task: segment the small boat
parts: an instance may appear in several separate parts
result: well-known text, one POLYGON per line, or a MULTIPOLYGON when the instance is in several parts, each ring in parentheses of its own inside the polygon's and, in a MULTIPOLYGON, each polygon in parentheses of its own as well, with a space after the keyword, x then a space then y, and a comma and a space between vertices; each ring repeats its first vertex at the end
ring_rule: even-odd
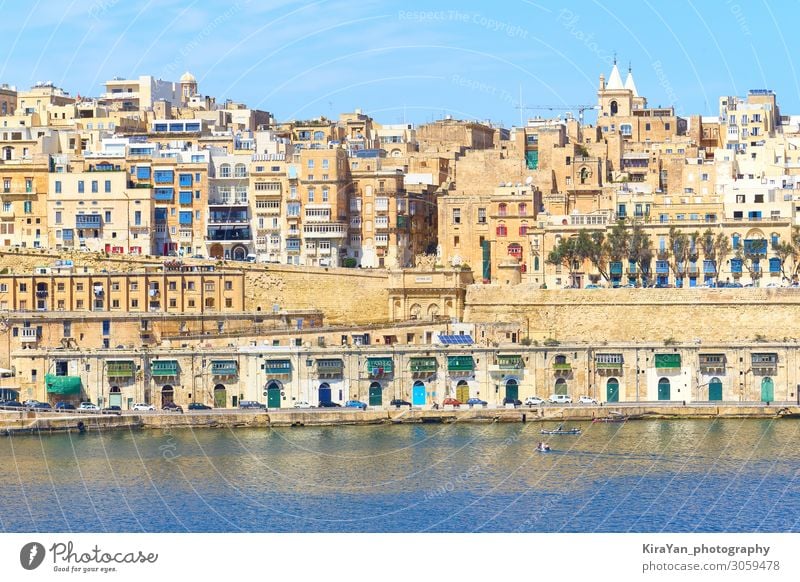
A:
POLYGON ((599 417, 592 420, 593 423, 620 423, 625 422, 630 417, 621 413, 615 412, 610 412, 608 417, 599 417))
POLYGON ((537 453, 538 452, 549 452, 551 451, 551 447, 547 444, 543 442, 539 442, 536 448, 537 453))
POLYGON ((563 424, 559 424, 555 429, 547 430, 549 429, 541 429, 539 434, 552 435, 578 435, 582 433, 582 429, 578 428, 573 428, 567 429, 563 428, 563 424))

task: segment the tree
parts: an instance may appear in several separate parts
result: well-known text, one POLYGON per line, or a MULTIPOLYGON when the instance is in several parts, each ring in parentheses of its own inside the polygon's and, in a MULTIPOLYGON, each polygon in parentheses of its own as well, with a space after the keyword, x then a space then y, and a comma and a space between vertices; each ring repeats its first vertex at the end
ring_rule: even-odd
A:
POLYGON ((721 268, 725 260, 731 251, 731 245, 730 240, 724 232, 721 232, 716 235, 714 246, 714 258, 717 277, 718 279, 721 273, 721 268))
POLYGON ((638 273, 641 277, 642 284, 645 285, 649 278, 650 268, 653 256, 652 244, 648 235, 639 223, 634 223, 630 237, 629 250, 629 260, 636 263, 638 273))
POLYGON ((550 251, 546 260, 547 263, 558 266, 562 265, 566 267, 570 276, 570 284, 574 286, 574 275, 576 271, 576 265, 579 265, 582 259, 578 250, 577 237, 566 237, 560 239, 558 245, 550 251))
POLYGON ((621 219, 612 227, 605 240, 604 245, 604 251, 609 261, 613 263, 622 262, 624 258, 629 258, 630 254, 630 234, 625 221, 621 219))
POLYGON ((794 245, 787 241, 780 242, 772 248, 776 256, 780 261, 781 272, 784 278, 791 279, 795 271, 798 256, 798 252, 794 245), (786 264, 787 260, 791 258, 792 260, 792 267, 787 273, 786 264))
POLYGON ((579 238, 579 244, 580 250, 584 257, 589 260, 594 267, 606 281, 610 280, 609 272, 607 268, 607 260, 605 240, 605 233, 602 231, 593 231, 590 235, 585 231, 581 231, 579 238), (585 233, 586 237, 582 237, 585 233))
POLYGON ((685 275, 686 267, 686 263, 690 255, 690 237, 675 227, 670 227, 669 234, 669 248, 668 252, 672 254, 672 259, 669 264, 676 281, 676 286, 679 279, 681 283, 685 275))

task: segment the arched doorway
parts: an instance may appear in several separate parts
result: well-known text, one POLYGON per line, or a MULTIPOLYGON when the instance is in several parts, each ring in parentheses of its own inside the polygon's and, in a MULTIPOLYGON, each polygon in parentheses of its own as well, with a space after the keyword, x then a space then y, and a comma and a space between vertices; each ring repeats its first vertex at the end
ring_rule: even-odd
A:
POLYGON ((424 406, 426 402, 426 392, 425 385, 423 381, 418 380, 414 382, 412 389, 412 404, 415 406, 424 406))
POLYGON ((121 409, 122 403, 122 395, 119 386, 111 386, 109 394, 109 406, 119 406, 121 409))
POLYGON ((614 378, 609 378, 607 382, 606 389, 606 398, 607 402, 619 402, 619 383, 618 379, 614 378))
POLYGON ((512 400, 514 401, 518 400, 518 383, 516 379, 511 378, 507 380, 505 387, 505 399, 512 400))
POLYGON ((762 379, 761 386, 761 402, 770 402, 774 401, 774 382, 771 377, 766 377, 762 379))
POLYGON ((373 382, 369 387, 368 395, 369 397, 369 406, 382 406, 382 388, 381 384, 377 382, 373 382))
POLYGON ((427 313, 428 319, 432 320, 439 316, 439 306, 436 304, 432 304, 428 306, 427 313))
POLYGON ((319 387, 319 403, 328 403, 332 401, 331 396, 331 389, 328 383, 322 383, 319 387))
POLYGON ((243 261, 246 257, 248 253, 247 248, 241 245, 233 248, 232 253, 232 259, 239 261, 243 261))
POLYGON ((670 382, 668 378, 661 377, 658 383, 658 400, 671 400, 671 395, 670 382))
POLYGON ((710 381, 709 386, 709 401, 722 401, 722 383, 719 378, 715 377, 710 381))
POLYGON ((222 245, 218 243, 214 243, 216 244, 212 244, 209 250, 209 257, 216 259, 223 259, 224 253, 222 245))
POLYGON ((281 408, 281 395, 282 387, 281 383, 275 380, 271 380, 267 385, 266 391, 267 401, 267 408, 281 408))
POLYGON ((568 387, 566 379, 562 378, 558 378, 555 383, 554 392, 557 395, 568 395, 568 387))
POLYGON ((457 384, 456 389, 456 399, 463 403, 470 399, 470 391, 469 387, 468 382, 464 380, 460 380, 457 384))
POLYGON ((227 408, 227 392, 226 387, 222 384, 217 384, 214 388, 214 408, 227 408))
POLYGON ((174 388, 170 385, 163 385, 161 392, 161 405, 162 407, 167 404, 170 404, 174 402, 174 388))

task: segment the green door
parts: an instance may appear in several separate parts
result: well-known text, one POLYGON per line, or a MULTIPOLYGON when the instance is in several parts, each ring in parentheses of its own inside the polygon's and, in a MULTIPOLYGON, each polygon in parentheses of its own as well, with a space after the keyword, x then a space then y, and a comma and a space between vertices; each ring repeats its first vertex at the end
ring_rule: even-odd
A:
POLYGON ((773 380, 769 377, 762 378, 761 389, 761 402, 770 402, 774 401, 774 384, 773 380))
POLYGON ((509 379, 506 384, 505 397, 507 399, 514 400, 514 401, 518 400, 518 385, 517 381, 513 379, 509 379))
POLYGON ((555 395, 568 395, 568 388, 566 380, 562 378, 556 379, 554 390, 555 395))
POLYGON ((722 401, 722 382, 717 378, 713 378, 709 384, 709 401, 722 401))
POLYGON ((219 385, 214 389, 214 408, 227 408, 227 391, 223 386, 219 385))
POLYGON ((658 400, 670 400, 670 383, 669 379, 665 378, 660 378, 658 385, 658 400))
POLYGON ((456 399, 464 404, 470 397, 469 385, 464 381, 460 381, 456 389, 456 399))
POLYGON ((122 394, 119 392, 113 392, 109 394, 109 406, 117 406, 122 407, 122 394))
POLYGON ((607 391, 606 398, 607 402, 619 402, 619 384, 618 380, 614 378, 610 378, 607 383, 607 391))
POLYGON ((371 384, 369 388, 369 406, 382 406, 382 388, 380 384, 376 382, 371 384))
POLYGON ((281 390, 279 385, 273 382, 268 385, 267 392, 267 408, 281 408, 281 390))

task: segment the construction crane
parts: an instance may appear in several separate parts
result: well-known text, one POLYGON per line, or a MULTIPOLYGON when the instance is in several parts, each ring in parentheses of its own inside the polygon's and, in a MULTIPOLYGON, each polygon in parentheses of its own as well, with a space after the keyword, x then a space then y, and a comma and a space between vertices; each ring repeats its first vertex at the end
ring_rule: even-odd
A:
POLYGON ((583 125, 584 111, 589 110, 598 110, 600 109, 599 105, 587 105, 565 106, 535 105, 533 106, 517 106, 516 109, 523 110, 538 110, 561 111, 578 111, 578 118, 581 124, 583 125))

